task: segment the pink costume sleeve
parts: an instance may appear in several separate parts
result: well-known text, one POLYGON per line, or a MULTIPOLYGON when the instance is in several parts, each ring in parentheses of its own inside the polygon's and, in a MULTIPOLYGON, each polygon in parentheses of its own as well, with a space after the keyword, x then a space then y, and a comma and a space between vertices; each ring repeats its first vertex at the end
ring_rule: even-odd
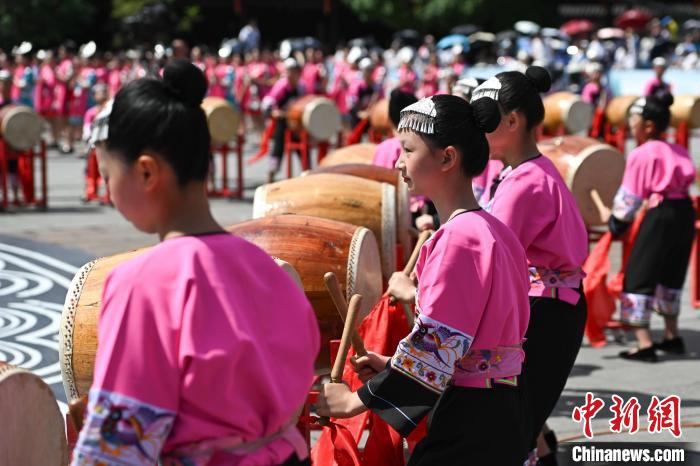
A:
POLYGON ((286 78, 282 78, 275 82, 273 86, 266 96, 263 98, 262 105, 263 110, 272 109, 277 107, 284 94, 285 91, 288 86, 288 82, 286 78))
POLYGON ((598 86, 594 83, 587 83, 584 87, 582 91, 581 98, 584 102, 593 104, 593 97, 599 90, 598 86))

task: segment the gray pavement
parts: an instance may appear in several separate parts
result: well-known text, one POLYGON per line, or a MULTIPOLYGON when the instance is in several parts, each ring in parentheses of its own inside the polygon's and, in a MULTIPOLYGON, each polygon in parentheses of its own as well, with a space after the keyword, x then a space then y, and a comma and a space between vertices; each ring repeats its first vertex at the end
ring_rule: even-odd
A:
MULTIPOLYGON (((570 419, 573 406, 582 404, 587 390, 606 400, 606 405, 593 422, 594 431, 601 433, 608 431, 610 398, 614 393, 626 400, 635 395, 641 403, 640 430, 646 429, 646 411, 650 396, 656 395, 662 398, 670 394, 676 394, 682 397, 682 421, 684 425, 681 441, 700 442, 700 312, 690 307, 689 284, 686 284, 680 321, 681 334, 686 342, 689 354, 677 357, 664 356, 657 365, 625 361, 615 356, 625 347, 633 345, 633 336, 628 334, 629 344, 617 342, 613 337, 622 338, 624 334, 610 335, 609 343, 605 348, 594 349, 584 344, 565 390, 549 422, 560 438, 578 442, 582 432, 581 426, 570 419)), ((76 256, 81 262, 87 258, 112 254, 156 243, 156 237, 138 232, 111 207, 81 203, 85 161, 74 155, 65 156, 49 153, 49 207, 47 211, 17 210, 0 214, 0 233, 18 240, 30 240, 79 251, 76 256)), ((251 166, 244 165, 245 195, 243 200, 213 199, 211 203, 215 217, 223 224, 232 224, 251 217, 254 189, 265 181, 267 160, 251 166)), ((666 433, 653 435, 642 433, 631 435, 623 433, 618 435, 597 435, 593 440, 607 442, 667 442, 678 441, 666 433)), ((256 150, 257 136, 251 136, 246 147, 246 159, 256 150)), ((661 318, 655 318, 651 327, 658 338, 663 327, 661 318)), ((696 163, 700 157, 700 140, 696 136, 693 140, 696 163)), ((700 451, 700 443, 687 445, 688 450, 700 451)), ((613 257, 613 270, 617 270, 617 260, 613 257)))

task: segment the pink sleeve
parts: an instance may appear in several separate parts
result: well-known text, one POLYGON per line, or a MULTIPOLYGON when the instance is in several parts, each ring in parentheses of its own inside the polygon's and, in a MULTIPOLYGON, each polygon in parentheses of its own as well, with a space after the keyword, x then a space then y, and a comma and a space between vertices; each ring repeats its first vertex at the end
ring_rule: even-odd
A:
POLYGON ((596 91, 597 90, 595 85, 591 83, 589 83, 584 86, 581 96, 582 100, 587 103, 592 103, 593 101, 593 95, 596 91))
POLYGON ((539 188, 518 177, 508 177, 501 184, 491 202, 490 213, 511 229, 519 239, 524 249, 527 250, 537 235, 549 221, 549 209, 551 200, 542 194, 539 188))
POLYGON ((650 194, 650 176, 654 171, 655 160, 647 156, 643 148, 639 148, 632 151, 628 156, 626 164, 622 183, 614 198, 611 214, 620 221, 631 222, 644 201, 650 194))
POLYGON ((650 79, 646 84, 644 88, 643 95, 645 96, 649 96, 651 93, 653 87, 656 83, 656 80, 654 79, 650 79))
POLYGON ((263 108, 266 109, 277 107, 287 85, 287 79, 281 79, 276 82, 268 93, 263 99, 263 108))

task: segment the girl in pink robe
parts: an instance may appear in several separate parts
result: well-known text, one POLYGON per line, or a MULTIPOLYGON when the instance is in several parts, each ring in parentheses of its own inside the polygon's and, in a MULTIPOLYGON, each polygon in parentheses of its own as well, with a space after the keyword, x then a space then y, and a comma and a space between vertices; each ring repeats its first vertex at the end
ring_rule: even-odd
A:
POLYGON ((678 315, 680 311, 682 290, 685 279, 694 236, 695 211, 687 192, 697 176, 694 165, 686 149, 679 145, 666 143, 661 136, 669 124, 672 97, 667 94, 660 98, 650 97, 639 99, 630 109, 630 132, 640 145, 628 154, 623 181, 615 197, 609 224, 614 235, 621 236, 632 222, 643 202, 647 201, 647 210, 628 260, 621 297, 620 320, 626 324, 635 327, 638 345, 636 350, 624 351, 619 355, 626 359, 657 362, 656 350, 678 354, 685 353, 684 341, 678 336, 678 315), (652 341, 649 327, 653 311, 659 314, 665 319, 665 338, 657 344, 652 341))
POLYGON ((488 145, 483 132, 492 131, 499 123, 499 109, 493 102, 483 101, 475 108, 457 96, 440 95, 424 99, 404 109, 398 129, 403 149, 397 165, 412 193, 425 195, 434 200, 443 224, 422 247, 416 269, 417 285, 402 273, 396 273, 390 279, 388 292, 405 302, 415 301, 417 314, 412 332, 401 341, 392 357, 370 354, 354 363, 366 384, 353 394, 345 384, 326 384, 320 394, 318 413, 344 418, 371 409, 404 436, 408 435, 428 412, 434 409, 426 437, 416 446, 408 465, 522 465, 527 456, 527 414, 519 381, 524 355, 522 345, 529 316, 527 268, 524 251, 517 238, 505 225, 479 207, 471 189, 471 179, 483 170, 488 159, 488 145))
MULTIPOLYGON (((501 121, 497 130, 487 136, 491 150, 491 158, 502 161, 506 167, 495 182, 486 208, 514 232, 525 249, 530 273, 530 288, 531 314, 525 345, 526 359, 524 374, 527 384, 526 395, 532 409, 531 448, 535 448, 537 437, 557 402, 576 359, 582 340, 587 308, 582 289, 583 265, 588 253, 587 231, 574 198, 552 162, 540 154, 535 137, 536 128, 543 120, 545 110, 539 93, 548 91, 552 80, 545 68, 534 66, 527 69, 525 74, 515 71, 500 73, 482 84, 472 92, 471 103, 483 100, 497 101, 502 111, 501 121)), ((552 461, 556 451, 556 439, 551 431, 538 444, 541 461, 552 461)))
POLYGON ((100 168, 109 185, 112 200, 119 211, 140 230, 158 234, 162 243, 113 269, 105 284, 98 328, 98 347, 86 421, 74 453, 73 464, 148 464, 229 466, 306 465, 307 445, 295 425, 314 376, 314 363, 319 347, 319 333, 315 315, 301 288, 262 249, 228 233, 212 218, 204 190, 209 164, 209 136, 205 115, 199 106, 208 86, 202 72, 186 60, 178 60, 166 67, 163 80, 148 77, 128 84, 114 98, 105 150, 98 151, 100 168))

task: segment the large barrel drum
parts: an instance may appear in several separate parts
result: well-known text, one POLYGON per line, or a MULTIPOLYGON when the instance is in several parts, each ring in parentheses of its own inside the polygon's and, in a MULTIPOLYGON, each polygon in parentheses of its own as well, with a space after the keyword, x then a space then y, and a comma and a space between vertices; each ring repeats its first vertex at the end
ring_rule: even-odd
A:
POLYGON ((629 110, 632 105, 639 97, 631 95, 624 96, 619 96, 612 99, 608 104, 605 111, 606 118, 609 123, 615 126, 626 125, 629 115, 629 110))
POLYGON ((389 104, 388 99, 381 99, 371 106, 369 110, 369 126, 375 131, 386 134, 391 134, 393 131, 393 125, 389 116, 389 104))
POLYGON ((41 140, 42 125, 43 121, 39 115, 27 106, 10 104, 0 109, 0 135, 8 144, 11 148, 22 151, 30 149, 41 140))
POLYGON ((68 454, 63 417, 51 390, 37 375, 20 368, 0 362, 0 419, 2 423, 2 432, 0 436, 0 465, 43 466, 64 466, 68 464, 68 454))
POLYGON ((577 133, 588 130, 591 127, 593 114, 593 105, 583 102, 578 95, 568 92, 557 92, 547 96, 543 99, 545 114, 543 124, 546 130, 554 133, 562 122, 568 133, 577 133))
POLYGON ((236 136, 240 120, 240 113, 226 100, 219 97, 206 97, 202 102, 201 106, 206 115, 210 134, 213 142, 221 144, 226 143, 236 136))
POLYGON ((593 189, 597 190, 603 202, 607 207, 611 207, 614 196, 622 181, 625 165, 624 156, 616 149, 593 138, 571 135, 546 140, 538 143, 539 150, 553 162, 574 196, 585 223, 587 227, 604 224, 604 220, 591 195, 593 189))
POLYGON ((411 236, 409 230, 411 226, 410 197, 407 185, 402 179, 400 171, 379 166, 358 163, 350 163, 316 168, 306 174, 334 173, 344 174, 386 183, 392 184, 396 189, 397 223, 397 242, 402 245, 405 261, 410 255, 412 248, 411 236))
POLYGON ((681 122, 686 122, 689 128, 695 128, 700 127, 700 97, 688 94, 683 94, 674 96, 674 102, 670 108, 671 114, 671 126, 678 127, 681 122))
POLYGON ((290 105, 287 114, 287 119, 289 128, 296 131, 305 129, 314 140, 327 141, 337 134, 342 125, 340 112, 334 102, 325 97, 313 95, 309 95, 294 100, 290 105))
POLYGON ((334 272, 347 299, 357 292, 363 296, 360 320, 364 318, 381 297, 382 279, 377 243, 373 234, 366 228, 326 219, 299 215, 278 215, 253 220, 227 227, 229 231, 256 244, 270 254, 287 262, 299 273, 305 292, 314 309, 322 335, 320 352, 316 364, 317 373, 328 373, 330 369, 329 340, 341 338, 343 325, 325 287, 323 279, 326 272, 334 272))
POLYGON ((299 177, 261 186, 255 192, 253 208, 253 218, 260 218, 272 215, 290 214, 307 215, 344 222, 368 228, 373 232, 379 243, 383 276, 388 279, 396 269, 395 245, 396 241, 396 197, 394 185, 341 174, 319 174, 312 176, 299 177))
POLYGON ((341 164, 372 164, 377 145, 373 143, 360 143, 346 146, 337 149, 333 151, 325 157, 319 162, 319 167, 324 167, 341 164))
MULTIPOLYGON (((59 357, 64 388, 68 401, 74 400, 88 393, 92 381, 97 345, 97 328, 104 282, 111 271, 117 266, 148 250, 148 248, 141 249, 94 260, 84 265, 73 278, 65 300, 59 336, 59 357)), ((289 273, 296 283, 300 285, 300 278, 290 265, 275 257, 276 262, 289 273)))

